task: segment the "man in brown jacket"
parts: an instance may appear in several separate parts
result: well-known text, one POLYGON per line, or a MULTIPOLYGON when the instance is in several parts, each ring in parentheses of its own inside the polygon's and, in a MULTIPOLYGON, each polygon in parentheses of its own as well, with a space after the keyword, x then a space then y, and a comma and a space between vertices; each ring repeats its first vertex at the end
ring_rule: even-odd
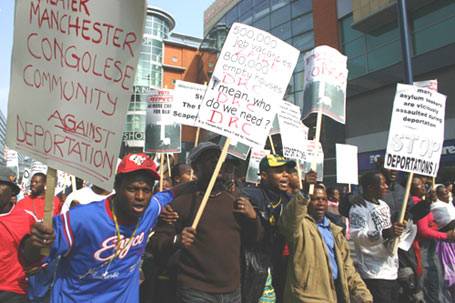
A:
POLYGON ((305 198, 299 191, 288 204, 280 218, 279 225, 280 230, 287 238, 291 254, 291 258, 288 264, 288 270, 284 301, 290 303, 304 302, 308 303, 373 302, 372 297, 365 284, 356 270, 351 259, 347 241, 343 235, 341 228, 331 223, 325 215, 328 207, 327 195, 323 186, 316 186, 311 199, 305 198))

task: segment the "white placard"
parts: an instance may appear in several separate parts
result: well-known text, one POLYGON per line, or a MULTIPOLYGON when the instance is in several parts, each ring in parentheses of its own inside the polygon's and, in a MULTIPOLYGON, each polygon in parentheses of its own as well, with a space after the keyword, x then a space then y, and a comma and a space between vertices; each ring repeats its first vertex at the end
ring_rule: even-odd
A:
POLYGON ((323 182, 324 154, 321 143, 313 140, 304 140, 305 148, 305 161, 301 162, 302 172, 306 173, 310 171, 313 160, 316 164, 317 181, 323 182))
POLYGON ((340 144, 336 144, 336 165, 337 183, 342 184, 351 184, 358 185, 358 147, 353 145, 340 144))
POLYGON ((257 184, 260 182, 259 170, 259 166, 261 159, 270 154, 270 150, 258 149, 252 148, 251 150, 249 163, 248 167, 245 181, 250 183, 257 184))
POLYGON ((7 141, 8 146, 48 165, 53 168, 62 170, 87 180, 105 189, 111 189, 113 185, 117 160, 120 149, 126 114, 131 94, 142 38, 146 8, 145 1, 96 0, 98 1, 16 1, 10 94, 8 108, 7 141))
POLYGON ((238 23, 234 23, 231 28, 219 57, 199 111, 197 126, 230 138, 252 147, 263 148, 277 110, 277 103, 281 101, 284 95, 299 55, 298 50, 268 33, 250 26, 238 23))
POLYGON ((310 114, 320 111, 325 115, 341 123, 345 124, 346 92, 348 71, 347 68, 347 57, 342 54, 337 50, 326 45, 322 45, 315 48, 305 54, 304 59, 305 64, 304 83, 304 103, 303 110, 305 119, 310 114))
POLYGON ((174 91, 167 89, 151 89, 147 99, 145 142, 145 152, 150 153, 179 153, 181 150, 181 124, 175 122, 172 112, 172 105, 174 101, 174 91))
POLYGON ((4 150, 6 162, 6 167, 16 167, 16 169, 19 165, 18 153, 14 150, 10 149, 5 146, 4 150))
POLYGON ((178 80, 177 80, 175 84, 174 95, 174 100, 172 104, 172 115, 175 122, 183 125, 194 126, 196 122, 199 109, 205 93, 207 86, 199 84, 178 80))
POLYGON ((285 101, 279 103, 280 108, 278 114, 278 119, 282 142, 283 152, 283 156, 290 159, 305 161, 306 159, 306 146, 305 142, 308 136, 308 128, 301 122, 301 111, 300 107, 289 102, 285 101))
POLYGON ((386 152, 385 159, 385 168, 407 172, 411 172, 435 177, 438 171, 440 158, 444 139, 444 125, 446 96, 429 89, 403 84, 397 84, 397 88, 395 96, 386 152))

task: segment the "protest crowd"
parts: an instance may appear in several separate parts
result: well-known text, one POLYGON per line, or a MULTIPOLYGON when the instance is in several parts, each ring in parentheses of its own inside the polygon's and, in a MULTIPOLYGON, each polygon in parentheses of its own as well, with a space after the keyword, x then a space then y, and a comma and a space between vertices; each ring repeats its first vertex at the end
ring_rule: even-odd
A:
POLYGON ((455 175, 438 174, 444 134, 444 113, 446 96, 419 84, 397 84, 385 157, 376 158, 374 171, 358 170, 357 146, 336 143, 336 182, 323 176, 324 157, 320 138, 322 114, 342 124, 347 123, 346 110, 347 57, 329 46, 318 46, 305 54, 305 100, 310 100, 309 113, 317 116, 314 135, 309 138, 300 107, 283 99, 300 51, 266 32, 240 23, 232 25, 209 83, 205 85, 179 81, 174 89, 151 89, 147 98, 145 142, 141 152, 123 152, 116 165, 127 107, 124 101, 130 97, 143 28, 144 1, 117 1, 113 6, 124 15, 120 18, 106 9, 110 4, 81 1, 31 1, 31 5, 17 2, 16 20, 23 32, 16 31, 6 145, 43 163, 30 167, 27 177, 7 165, 0 166, 0 303, 67 303, 71 302, 166 303, 396 303, 455 303, 455 175), (181 124, 198 131, 193 143, 187 151, 181 148, 181 124), (74 48, 84 52, 74 66, 62 55, 74 48), (45 55, 51 40, 60 56, 45 55), (76 86, 72 96, 64 95, 69 82, 76 86), (420 102, 418 122, 410 109, 420 102), (49 80, 49 91, 37 82, 42 77, 49 80), (35 70, 35 84, 30 86, 30 69, 35 70), (210 134, 199 141, 200 130, 210 134), (61 92, 54 91, 60 82, 61 92))

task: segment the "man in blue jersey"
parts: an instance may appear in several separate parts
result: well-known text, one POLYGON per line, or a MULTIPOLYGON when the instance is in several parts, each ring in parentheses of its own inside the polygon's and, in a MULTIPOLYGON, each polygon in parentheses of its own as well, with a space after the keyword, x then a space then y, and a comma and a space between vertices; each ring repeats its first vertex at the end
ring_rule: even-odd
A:
POLYGON ((51 294, 51 302, 139 302, 139 268, 149 234, 156 222, 162 208, 173 199, 173 194, 168 191, 158 193, 152 197, 153 182, 159 178, 154 162, 145 154, 132 154, 124 157, 118 168, 114 186, 116 194, 101 201, 75 207, 68 212, 54 218, 53 229, 41 223, 34 224, 31 235, 23 241, 22 257, 28 265, 41 259, 40 248, 49 246, 51 250, 50 258, 61 257, 51 294))

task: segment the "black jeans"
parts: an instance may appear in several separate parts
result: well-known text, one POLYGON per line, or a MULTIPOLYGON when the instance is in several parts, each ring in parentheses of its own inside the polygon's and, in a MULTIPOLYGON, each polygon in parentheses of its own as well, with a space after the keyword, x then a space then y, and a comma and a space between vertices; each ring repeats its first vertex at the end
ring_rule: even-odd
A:
POLYGON ((218 294, 213 293, 209 293, 194 289, 182 287, 177 288, 177 302, 180 303, 241 303, 241 297, 240 288, 234 291, 234 292, 218 294))
POLYGON ((397 280, 393 280, 371 279, 365 279, 364 281, 367 287, 371 293, 373 297, 373 303, 398 303, 398 284, 397 280))
POLYGON ((0 302, 3 303, 27 303, 29 302, 27 299, 26 295, 21 295, 16 293, 10 292, 0 291, 0 302))

